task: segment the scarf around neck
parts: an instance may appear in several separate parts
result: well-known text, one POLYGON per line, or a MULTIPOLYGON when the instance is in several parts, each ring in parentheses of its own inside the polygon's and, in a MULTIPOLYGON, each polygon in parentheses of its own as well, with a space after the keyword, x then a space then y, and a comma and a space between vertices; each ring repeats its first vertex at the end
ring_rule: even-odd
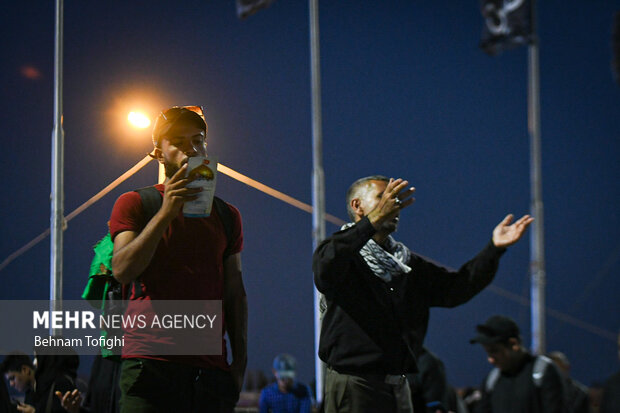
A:
MULTIPOLYGON (((403 243, 395 241, 392 236, 388 236, 385 241, 383 248, 371 238, 360 250, 360 254, 374 274, 385 282, 390 282, 394 276, 402 274, 408 273, 412 270, 407 264, 410 259, 411 252, 403 243)), ((352 227, 356 223, 347 223, 340 228, 343 230, 352 227)))

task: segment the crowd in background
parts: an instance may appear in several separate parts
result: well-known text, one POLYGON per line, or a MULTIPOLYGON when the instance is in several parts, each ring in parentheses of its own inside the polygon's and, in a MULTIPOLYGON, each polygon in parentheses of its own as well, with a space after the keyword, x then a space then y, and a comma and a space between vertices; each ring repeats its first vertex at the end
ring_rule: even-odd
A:
MULTIPOLYGON (((69 353, 60 355, 36 354, 34 359, 23 353, 13 353, 4 357, 0 369, 6 381, 0 387, 0 413, 21 411, 30 412, 74 412, 115 413, 119 411, 120 390, 118 386, 120 363, 97 356, 91 368, 91 377, 87 380, 76 377, 80 357, 69 353), (81 396, 79 406, 63 408, 62 397, 76 389, 81 396)), ((274 360, 270 374, 266 375, 262 370, 250 370, 246 373, 244 387, 236 408, 236 412, 293 412, 305 413, 321 411, 316 401, 314 381, 307 385, 298 381, 296 377, 296 359, 288 354, 279 354, 274 360)), ((484 385, 458 388, 449 385, 446 378, 446 368, 440 358, 425 347, 424 352, 418 359, 419 373, 408 376, 415 412, 439 412, 474 413, 480 411, 481 390, 484 385)), ((566 386, 567 404, 571 413, 620 413, 620 370, 608 379, 585 386, 570 375, 570 361, 563 352, 555 351, 547 354, 560 371, 566 386)), ((620 338, 619 334, 619 354, 620 358, 620 338)))

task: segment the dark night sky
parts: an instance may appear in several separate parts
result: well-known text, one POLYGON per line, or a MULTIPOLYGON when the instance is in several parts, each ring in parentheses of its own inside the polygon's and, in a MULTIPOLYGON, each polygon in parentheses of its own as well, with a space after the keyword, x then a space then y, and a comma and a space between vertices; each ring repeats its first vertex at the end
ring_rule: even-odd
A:
MULTIPOLYGON (((397 238, 419 253, 456 268, 478 252, 490 238, 493 227, 509 212, 521 215, 529 211, 529 143, 527 131, 527 56, 525 47, 491 58, 477 48, 483 22, 475 1, 321 2, 321 54, 326 205, 329 213, 345 218, 344 194, 349 184, 359 177, 376 173, 409 179, 417 189, 415 204, 403 213, 397 238)), ((124 117, 131 108, 143 107, 153 115, 173 104, 201 104, 206 107, 210 133, 209 150, 225 165, 303 201, 311 203, 311 119, 308 2, 282 0, 244 21, 237 20, 233 1, 159 1, 85 2, 65 1, 64 101, 66 213, 71 211, 142 158, 150 149, 149 133, 129 130, 124 117)), ((610 72, 612 16, 620 7, 618 0, 573 1, 539 3, 543 184, 548 307, 603 331, 598 335, 554 317, 548 317, 548 350, 563 350, 572 361, 574 377, 589 385, 619 369, 614 335, 620 327, 619 273, 620 241, 620 88, 610 72)), ((1 199, 0 260, 4 258, 49 226, 49 207, 53 85, 54 8, 50 2, 7 2, 2 13, 3 62, 0 66, 4 194, 1 199)), ((220 174, 218 194, 241 209, 245 228, 244 276, 249 302, 249 368, 267 371, 275 353, 289 352, 297 356, 301 381, 313 378, 313 323, 311 257, 311 216, 220 174)), ((461 308, 432 310, 427 345, 444 360, 453 385, 479 384, 489 367, 481 348, 467 344, 476 324, 499 312, 517 319, 529 344, 529 307, 488 289, 461 308)), ((114 199, 123 192, 155 182, 156 166, 152 164, 71 222, 65 234, 64 298, 78 299, 88 274, 92 246, 104 233, 114 199)), ((49 243, 47 239, 1 271, 0 299, 45 299, 49 295, 49 243)), ((529 240, 528 236, 505 254, 493 285, 518 296, 528 296, 529 240)), ((338 228, 328 223, 328 234, 338 228)))

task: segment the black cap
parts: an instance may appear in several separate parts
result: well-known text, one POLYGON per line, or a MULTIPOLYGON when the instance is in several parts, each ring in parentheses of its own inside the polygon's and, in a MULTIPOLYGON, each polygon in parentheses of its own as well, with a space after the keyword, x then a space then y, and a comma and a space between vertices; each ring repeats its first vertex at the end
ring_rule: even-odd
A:
POLYGON ((476 328, 478 335, 474 338, 470 340, 471 344, 477 343, 484 344, 492 344, 502 342, 507 340, 510 338, 520 338, 520 331, 515 321, 508 317, 500 315, 494 315, 487 320, 484 324, 477 325, 476 328))
POLYGON ((155 147, 159 147, 162 138, 171 133, 174 133, 175 126, 189 123, 201 129, 205 130, 205 134, 208 130, 208 127, 204 118, 202 107, 194 106, 189 106, 181 107, 175 106, 162 112, 155 121, 152 138, 155 147))

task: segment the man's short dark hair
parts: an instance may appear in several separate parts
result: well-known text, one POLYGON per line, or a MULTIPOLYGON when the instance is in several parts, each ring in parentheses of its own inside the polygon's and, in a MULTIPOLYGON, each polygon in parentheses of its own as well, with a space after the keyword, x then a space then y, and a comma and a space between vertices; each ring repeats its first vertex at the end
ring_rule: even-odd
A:
POLYGON ((14 352, 6 355, 3 361, 0 365, 0 374, 5 374, 11 371, 20 371, 24 365, 34 370, 34 367, 31 358, 27 354, 18 352, 14 352))
POLYGON ((373 175, 364 177, 357 180, 350 186, 346 193, 347 211, 349 217, 352 222, 355 220, 355 213, 351 207, 351 200, 355 198, 359 189, 368 182, 373 180, 389 182, 389 178, 385 176, 381 175, 373 175))

